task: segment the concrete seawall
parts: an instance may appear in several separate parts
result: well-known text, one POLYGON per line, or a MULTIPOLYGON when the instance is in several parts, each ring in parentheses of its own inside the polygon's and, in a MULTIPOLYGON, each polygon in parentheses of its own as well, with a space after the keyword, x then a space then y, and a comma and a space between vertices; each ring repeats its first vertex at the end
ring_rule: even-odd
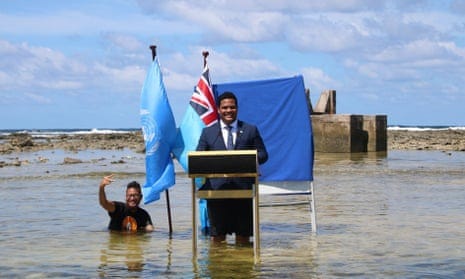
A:
POLYGON ((387 151, 387 115, 364 115, 342 114, 320 114, 318 115, 311 115, 314 140, 314 148, 315 152, 332 153, 346 153, 369 152, 374 152, 387 151))

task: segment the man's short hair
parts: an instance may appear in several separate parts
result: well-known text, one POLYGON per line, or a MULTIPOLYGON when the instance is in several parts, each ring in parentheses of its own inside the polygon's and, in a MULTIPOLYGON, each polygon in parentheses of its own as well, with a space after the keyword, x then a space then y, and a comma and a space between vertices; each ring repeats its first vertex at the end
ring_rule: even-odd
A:
POLYGON ((128 183, 126 191, 127 190, 131 188, 135 188, 133 189, 139 190, 137 191, 141 194, 142 193, 140 184, 138 182, 134 181, 133 181, 129 183, 128 183))
POLYGON ((218 108, 222 100, 227 99, 234 99, 237 107, 238 105, 238 103, 237 98, 233 92, 225 91, 227 92, 223 92, 218 98, 217 104, 218 108))

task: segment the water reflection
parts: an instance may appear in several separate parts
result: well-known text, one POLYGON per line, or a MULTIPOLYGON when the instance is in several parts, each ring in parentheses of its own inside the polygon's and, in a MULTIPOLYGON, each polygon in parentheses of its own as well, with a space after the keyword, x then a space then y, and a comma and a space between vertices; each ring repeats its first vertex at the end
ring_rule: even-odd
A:
POLYGON ((347 163, 349 160, 352 164, 356 163, 360 163, 377 162, 377 161, 387 159, 387 152, 368 152, 364 153, 315 153, 315 164, 324 166, 325 165, 330 165, 336 163, 347 163))
POLYGON ((122 271, 127 275, 126 271, 133 272, 139 272, 143 271, 144 264, 144 254, 143 247, 149 244, 148 239, 145 234, 127 234, 116 232, 109 232, 107 247, 101 249, 100 263, 99 270, 99 277, 104 278, 115 276, 121 276, 122 271))
POLYGON ((197 278, 254 278, 256 274, 254 262, 254 251, 252 246, 242 246, 226 243, 217 244, 209 243, 198 259, 198 266, 200 269, 197 274, 197 278))

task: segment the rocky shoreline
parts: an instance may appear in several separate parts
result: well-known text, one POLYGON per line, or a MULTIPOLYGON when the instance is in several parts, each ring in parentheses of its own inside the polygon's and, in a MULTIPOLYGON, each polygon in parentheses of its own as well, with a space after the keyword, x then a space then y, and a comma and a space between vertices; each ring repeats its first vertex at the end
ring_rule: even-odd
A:
POLYGON ((63 134, 55 136, 39 137, 33 137, 29 134, 25 133, 14 133, 7 136, 0 137, 0 154, 6 154, 26 152, 33 152, 41 150, 61 149, 68 151, 77 151, 94 149, 97 150, 115 150, 130 149, 136 152, 145 152, 144 140, 141 132, 128 132, 126 133, 94 134, 77 134, 75 135, 63 134))
POLYGON ((429 150, 452 151, 465 151, 465 130, 459 130, 448 129, 444 130, 431 130, 417 131, 395 130, 388 130, 388 150, 429 150))
MULTIPOLYGON (((64 134, 51 137, 33 137, 29 134, 25 133, 16 133, 0 137, 0 155, 25 152, 33 152, 41 150, 61 149, 67 151, 77 151, 94 149, 97 150, 115 150, 130 149, 136 152, 143 153, 145 148, 142 134, 139 130, 138 132, 117 133, 105 134, 82 134, 74 135, 64 134)), ((388 150, 429 150, 452 151, 465 151, 465 130, 449 130, 416 131, 394 130, 388 130, 388 150)), ((77 163, 69 158, 63 163, 77 163)), ((5 162, 0 162, 0 167, 7 165, 5 162)))

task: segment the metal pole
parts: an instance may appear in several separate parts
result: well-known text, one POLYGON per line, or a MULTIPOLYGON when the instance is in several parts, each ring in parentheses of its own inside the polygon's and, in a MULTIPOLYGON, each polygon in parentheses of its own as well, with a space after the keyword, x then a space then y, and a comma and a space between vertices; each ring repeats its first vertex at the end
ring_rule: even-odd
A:
POLYGON ((202 54, 204 58, 204 68, 206 66, 207 62, 207 58, 209 54, 209 52, 207 51, 203 51, 202 54))
POLYGON ((192 204, 192 243, 193 257, 195 261, 197 258, 197 211, 196 196, 196 192, 195 177, 192 177, 192 204))
POLYGON ((313 233, 317 233, 317 225, 316 214, 315 195, 313 181, 311 181, 310 184, 310 190, 311 194, 310 199, 311 220, 312 227, 312 231, 313 233))
POLYGON ((254 260, 255 264, 258 264, 260 260, 260 227, 259 222, 260 224, 259 217, 259 189, 258 172, 255 178, 255 184, 253 187, 253 216, 254 222, 253 227, 254 239, 253 243, 254 253, 254 260))
POLYGON ((156 56, 156 45, 150 45, 149 48, 151 49, 152 53, 152 60, 154 60, 156 56))
POLYGON ((169 222, 169 234, 171 235, 173 231, 172 224, 171 211, 170 207, 170 203, 169 192, 167 188, 165 191, 166 202, 167 204, 168 224, 169 222))

